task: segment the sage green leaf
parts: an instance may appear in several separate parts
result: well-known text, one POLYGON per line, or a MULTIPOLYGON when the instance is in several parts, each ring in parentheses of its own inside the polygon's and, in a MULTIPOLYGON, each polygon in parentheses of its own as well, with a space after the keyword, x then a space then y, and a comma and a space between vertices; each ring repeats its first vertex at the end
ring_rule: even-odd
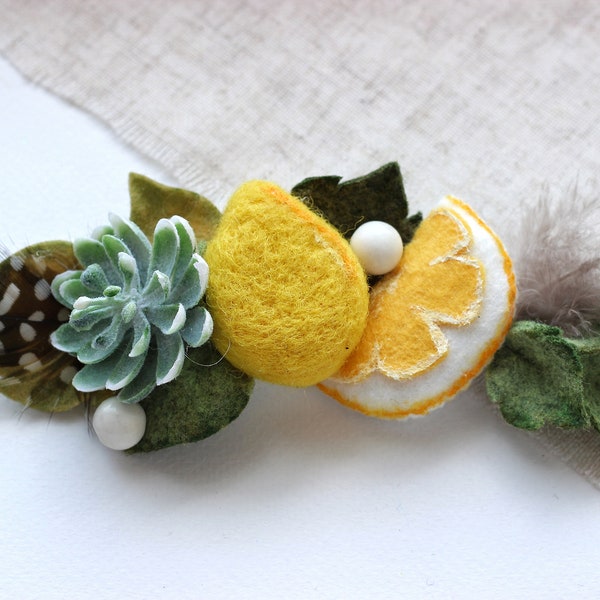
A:
POLYGON ((109 282, 102 268, 99 264, 95 263, 90 265, 81 273, 80 278, 81 283, 93 292, 100 294, 109 286, 109 282))
POLYGON ((71 279, 65 280, 61 278, 62 282, 58 287, 56 298, 63 304, 70 307, 75 303, 77 299, 83 296, 88 296, 94 292, 88 288, 83 284, 79 278, 79 275, 74 274, 71 279))
POLYGON ((143 231, 152 240, 155 225, 159 219, 171 217, 177 215, 186 219, 190 224, 197 239, 210 240, 213 236, 221 216, 219 210, 207 199, 194 192, 161 184, 145 176, 130 172, 129 181, 129 187, 131 202, 131 210, 130 217, 143 231))
POLYGON ((134 319, 133 324, 134 335, 133 344, 130 354, 132 356, 137 356, 146 352, 149 346, 151 338, 151 326, 144 313, 139 310, 134 319))
POLYGON ((162 385, 170 382, 177 377, 180 373, 184 363, 185 353, 184 343, 181 336, 165 335, 156 331, 157 347, 157 357, 156 380, 157 385, 162 385))
POLYGON ((122 402, 129 403, 138 403, 149 395, 156 386, 157 351, 151 347, 146 355, 146 359, 143 367, 136 377, 119 392, 118 397, 122 402))
POLYGON ((180 247, 180 242, 178 232, 174 224, 169 219, 161 219, 157 224, 154 232, 154 236, 150 266, 151 271, 159 271, 170 277, 176 262, 180 247))
POLYGON ((175 304, 171 305, 163 305, 146 309, 146 315, 151 324, 155 325, 163 334, 170 335, 181 330, 185 324, 186 320, 186 308, 181 304, 175 304))
POLYGON ((98 240, 90 238, 83 238, 74 240, 73 247, 74 254, 82 265, 87 266, 94 264, 98 264, 103 270, 109 280, 114 281, 117 275, 118 271, 109 258, 103 244, 98 240))
POLYGON ((163 303, 169 296, 171 289, 171 284, 169 278, 164 274, 156 270, 152 275, 148 283, 142 292, 144 305, 149 306, 163 303))
POLYGON ((177 286, 173 288, 169 295, 168 300, 176 300, 181 303, 187 308, 196 306, 204 294, 208 281, 208 266, 202 257, 198 255, 190 261, 183 277, 177 286))
POLYGON ((112 285, 120 285, 123 281, 123 276, 119 267, 119 255, 123 253, 131 255, 130 251, 123 241, 112 235, 105 235, 102 239, 102 243, 106 251, 106 253, 112 266, 116 269, 118 276, 111 280, 112 285))
POLYGON ((109 220, 114 230, 114 235, 124 242, 130 253, 134 258, 142 280, 145 281, 147 277, 149 269, 149 262, 152 249, 150 242, 136 223, 125 220, 114 214, 109 214, 109 220))
MULTIPOLYGON (((93 327, 104 321, 112 320, 114 313, 113 307, 108 306, 98 309, 96 305, 93 304, 82 310, 75 309, 72 311, 69 323, 77 332, 88 331, 93 327)), ((108 321, 105 326, 105 327, 109 325, 108 321)))
POLYGON ((197 347, 202 345, 209 339, 213 331, 213 321, 211 315, 204 307, 198 306, 188 311, 186 323, 181 332, 182 337, 187 344, 193 347, 197 347))
POLYGON ((131 453, 152 451, 184 443, 196 442, 216 433, 238 417, 247 404, 253 387, 253 379, 235 368, 208 343, 199 348, 188 350, 188 357, 180 374, 175 380, 167 385, 157 387, 141 404, 145 410, 147 419, 146 431, 141 441, 127 452, 131 453))
POLYGON ((128 342, 122 344, 114 354, 119 358, 106 382, 105 387, 109 390, 119 390, 131 382, 138 374, 142 368, 146 357, 144 353, 136 356, 131 357, 132 339, 132 335, 129 331, 127 336, 128 342))
POLYGON ((196 248, 196 241, 194 232, 188 222, 176 216, 171 219, 176 228, 179 239, 179 252, 172 273, 171 278, 174 288, 178 283, 183 276, 191 260, 196 248))
POLYGON ((110 324, 105 328, 94 338, 80 347, 77 352, 77 357, 79 361, 85 364, 91 364, 99 362, 105 359, 118 348, 122 341, 126 330, 119 316, 117 314, 112 320, 110 324))
POLYGON ((117 353, 113 353, 103 360, 97 363, 85 365, 74 377, 72 383, 75 389, 81 392, 92 392, 102 390, 106 388, 106 384, 119 360, 121 356, 117 353))
POLYGON ((104 331, 106 327, 103 321, 95 325, 89 330, 80 331, 74 328, 71 323, 66 323, 62 325, 51 334, 50 339, 51 343, 57 350, 68 353, 75 354, 79 351, 83 344, 91 344, 94 339, 104 331))
POLYGON ((399 232, 405 244, 411 241, 415 231, 422 219, 421 213, 408 217, 408 204, 399 165, 395 162, 391 162, 362 177, 343 182, 341 176, 327 176, 307 178, 292 188, 291 193, 324 216, 344 236, 349 239, 359 225, 367 221, 382 221, 390 224, 399 232))
POLYGON ((496 354, 486 373, 487 392, 493 402, 498 404, 504 418, 515 427, 535 430, 547 425, 569 428, 586 427, 591 422, 583 406, 584 391, 583 378, 584 368, 577 348, 571 341, 564 338, 559 328, 532 321, 519 321, 513 325, 503 345, 496 354))
POLYGON ((118 256, 118 267, 122 277, 123 283, 123 290, 127 295, 133 290, 137 290, 141 285, 141 280, 140 273, 138 269, 138 265, 134 257, 127 253, 121 252, 118 256))

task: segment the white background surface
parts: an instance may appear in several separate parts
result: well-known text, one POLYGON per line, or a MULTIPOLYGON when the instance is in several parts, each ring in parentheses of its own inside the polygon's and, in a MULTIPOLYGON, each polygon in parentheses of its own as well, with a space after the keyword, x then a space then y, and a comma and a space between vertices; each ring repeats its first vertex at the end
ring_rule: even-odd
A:
MULTIPOLYGON (((258 384, 247 410, 230 426, 205 442, 132 458, 105 449, 89 435, 82 410, 49 418, 0 397, 0 598, 9 598, 481 598, 597 598, 600 593, 600 493, 526 435, 503 424, 478 393, 468 392, 426 418, 397 423, 375 421, 349 411, 314 389, 298 390, 258 384)), ((128 214, 127 173, 134 169, 169 183, 169 176, 122 145, 99 122, 26 83, 5 63, 0 61, 0 238, 12 251, 28 243, 58 238, 71 239, 104 222, 108 211, 128 214)))

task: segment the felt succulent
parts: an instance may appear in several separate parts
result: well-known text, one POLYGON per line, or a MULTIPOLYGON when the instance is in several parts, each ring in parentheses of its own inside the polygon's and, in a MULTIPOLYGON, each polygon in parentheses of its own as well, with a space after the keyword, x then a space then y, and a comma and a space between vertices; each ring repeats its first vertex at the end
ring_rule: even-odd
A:
POLYGON ((193 230, 185 219, 177 216, 160 220, 156 226, 152 243, 135 223, 110 215, 111 225, 95 232, 91 238, 76 240, 73 245, 74 253, 84 269, 67 271, 56 276, 52 283, 52 292, 58 301, 72 310, 68 321, 51 334, 51 342, 58 349, 76 356, 84 366, 74 377, 73 384, 78 391, 89 392, 103 389, 120 390, 118 397, 122 402, 136 403, 148 396, 156 386, 170 382, 178 376, 184 364, 186 344, 195 348, 205 343, 212 334, 212 317, 205 308, 199 304, 207 287, 208 265, 196 251, 196 240, 193 230))

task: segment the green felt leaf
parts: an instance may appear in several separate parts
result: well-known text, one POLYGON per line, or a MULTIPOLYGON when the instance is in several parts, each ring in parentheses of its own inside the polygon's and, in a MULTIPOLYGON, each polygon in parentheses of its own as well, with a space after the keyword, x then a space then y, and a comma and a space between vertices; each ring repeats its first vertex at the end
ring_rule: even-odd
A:
POLYGON ((524 429, 538 429, 546 425, 550 425, 568 428, 587 427, 590 422, 586 411, 583 406, 584 392, 583 376, 584 368, 578 349, 572 341, 564 338, 559 328, 532 321, 518 321, 511 329, 504 344, 496 354, 486 373, 486 382, 488 394, 493 401, 498 404, 504 418, 511 424, 524 429))
POLYGON ((374 220, 387 222, 398 230, 404 243, 409 243, 422 219, 421 213, 408 217, 408 204, 399 165, 395 162, 391 162, 362 177, 343 182, 339 176, 308 177, 292 188, 291 193, 302 200, 310 207, 318 211, 347 238, 350 238, 358 226, 365 222, 374 220))
POLYGON ((199 348, 188 350, 188 358, 179 377, 167 385, 157 387, 148 398, 144 399, 141 404, 146 411, 147 425, 145 434, 141 441, 128 452, 146 452, 184 443, 194 442, 214 434, 238 417, 248 402, 253 386, 253 379, 235 368, 226 360, 209 343, 199 348))
POLYGON ((594 428, 600 431, 600 335, 595 337, 578 340, 571 340, 572 344, 577 348, 583 367, 583 406, 585 411, 588 415, 594 428))
POLYGON ((162 218, 167 218, 177 215, 186 219, 190 224, 197 239, 207 240, 211 239, 220 220, 221 214, 217 208, 207 199, 194 192, 161 184, 145 176, 130 172, 129 181, 129 187, 131 202, 131 210, 130 217, 143 231, 152 240, 156 223, 162 218))

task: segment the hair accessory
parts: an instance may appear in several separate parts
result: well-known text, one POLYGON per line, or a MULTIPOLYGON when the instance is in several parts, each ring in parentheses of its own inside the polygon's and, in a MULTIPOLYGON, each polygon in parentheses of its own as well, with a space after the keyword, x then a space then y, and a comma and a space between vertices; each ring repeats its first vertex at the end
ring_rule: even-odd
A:
POLYGON ((533 313, 512 325, 517 299, 512 263, 500 239, 469 205, 448 195, 424 219, 420 213, 410 216, 399 165, 392 162, 363 177, 344 182, 337 176, 305 178, 288 193, 271 182, 248 181, 234 193, 222 215, 207 199, 187 190, 164 186, 140 175, 130 174, 131 220, 109 215, 109 224, 74 242, 44 242, 18 251, 0 263, 0 391, 28 407, 52 412, 67 410, 84 403, 93 414, 92 424, 100 441, 110 448, 139 452, 200 440, 220 430, 240 414, 250 398, 254 378, 288 386, 318 385, 321 390, 346 405, 373 417, 394 418, 424 414, 458 394, 492 361, 486 377, 489 394, 507 420, 520 428, 537 428, 548 423, 564 427, 597 427, 600 422, 600 347, 594 323, 588 323, 586 337, 566 338, 564 330, 533 313))

